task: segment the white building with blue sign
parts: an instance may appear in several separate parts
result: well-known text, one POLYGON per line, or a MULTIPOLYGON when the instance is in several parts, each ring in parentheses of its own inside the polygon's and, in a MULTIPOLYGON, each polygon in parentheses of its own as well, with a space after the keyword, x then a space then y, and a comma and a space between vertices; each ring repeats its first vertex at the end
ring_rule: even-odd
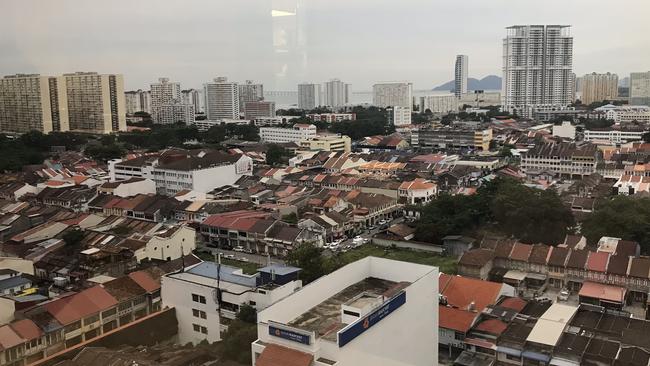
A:
POLYGON ((221 334, 228 328, 224 324, 235 318, 237 313, 242 305, 249 305, 259 310, 291 294, 302 286, 302 282, 298 279, 299 268, 275 265, 260 268, 256 274, 244 274, 241 269, 212 262, 203 262, 186 268, 181 272, 171 273, 162 277, 161 286, 162 306, 175 308, 178 325, 178 343, 183 344, 190 342, 197 344, 204 340, 213 343, 221 340, 221 334))
POLYGON ((258 312, 258 339, 252 343, 252 366, 277 366, 289 364, 299 366, 357 366, 362 365, 385 366, 425 366, 437 365, 438 357, 438 269, 434 267, 367 256, 309 284, 293 294, 258 312))

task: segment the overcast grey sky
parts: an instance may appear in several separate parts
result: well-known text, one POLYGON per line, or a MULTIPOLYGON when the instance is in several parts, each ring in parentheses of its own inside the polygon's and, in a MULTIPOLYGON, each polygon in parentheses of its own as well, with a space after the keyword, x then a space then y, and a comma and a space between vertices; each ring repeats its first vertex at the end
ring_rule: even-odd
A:
POLYGON ((650 71, 650 0, 293 0, 3 0, 0 5, 0 74, 35 72, 53 74, 82 70, 124 74, 127 89, 146 88, 161 75, 182 83, 183 88, 198 87, 204 82, 220 75, 239 81, 251 79, 263 82, 267 90, 295 90, 297 83, 304 81, 321 82, 334 77, 352 83, 352 90, 369 90, 375 81, 410 80, 417 89, 429 88, 453 79, 453 63, 456 54, 469 54, 470 77, 479 77, 501 73, 501 43, 507 26, 515 24, 571 24, 574 38, 574 71, 579 75, 589 72, 614 72, 623 77, 634 71, 650 71))

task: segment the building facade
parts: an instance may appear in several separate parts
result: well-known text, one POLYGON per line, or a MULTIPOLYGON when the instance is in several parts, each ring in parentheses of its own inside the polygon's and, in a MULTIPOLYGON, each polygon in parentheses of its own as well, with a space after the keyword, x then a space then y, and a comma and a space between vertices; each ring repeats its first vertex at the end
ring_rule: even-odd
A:
POLYGON ((646 72, 634 72, 630 74, 630 85, 629 92, 630 97, 629 99, 630 105, 641 105, 650 106, 650 71, 646 72))
POLYGON ((332 79, 324 83, 323 105, 332 108, 339 108, 344 106, 349 103, 350 84, 345 83, 338 79, 332 79))
POLYGON ((570 34, 570 26, 560 25, 515 25, 507 28, 507 35, 503 42, 503 61, 502 106, 504 111, 521 115, 528 117, 532 115, 531 108, 541 105, 566 106, 572 102, 573 94, 573 79, 572 74, 573 52, 573 38, 570 34))
POLYGON ((422 114, 428 110, 435 114, 445 114, 458 111, 459 103, 459 98, 454 95, 450 94, 451 95, 432 95, 424 96, 417 98, 419 103, 419 110, 422 114))
POLYGON ((412 143, 418 145, 422 148, 468 148, 486 151, 488 150, 493 137, 492 129, 461 129, 444 127, 446 128, 421 129, 423 130, 413 131, 412 136, 412 143))
POLYGON ((403 126, 411 124, 411 107, 404 107, 396 106, 387 108, 388 120, 389 124, 396 126, 403 126))
POLYGON ((125 96, 126 110, 127 115, 132 115, 138 112, 143 112, 151 114, 151 92, 139 89, 135 91, 129 91, 125 92, 125 96))
POLYGON ((244 84, 238 84, 239 91, 240 111, 245 111, 245 103, 250 102, 256 102, 263 101, 264 97, 263 84, 259 83, 255 83, 251 80, 246 80, 244 84))
POLYGON ((603 130, 584 130, 584 141, 592 142, 596 144, 622 144, 633 141, 638 141, 643 139, 643 135, 648 131, 642 130, 635 130, 613 129, 607 129, 603 130))
POLYGON ((578 83, 578 90, 580 94, 580 99, 583 104, 589 104, 606 100, 612 101, 618 97, 618 75, 609 73, 599 74, 594 72, 580 77, 578 83))
POLYGON ((298 108, 307 111, 313 110, 314 109, 322 104, 321 87, 319 84, 303 83, 298 85, 298 108))
POLYGON ((161 110, 163 106, 173 104, 181 104, 181 87, 179 82, 170 82, 168 78, 159 78, 159 82, 150 85, 151 89, 151 96, 152 118, 153 122, 163 124, 169 121, 162 121, 161 110))
POLYGON ((295 124, 292 128, 270 127, 260 127, 260 139, 266 142, 277 143, 298 142, 317 137, 317 129, 315 125, 299 124, 295 124))
POLYGON ((310 151, 334 151, 351 152, 351 141, 350 137, 343 135, 325 135, 321 136, 317 135, 309 139, 300 141, 300 149, 310 151))
POLYGON ((455 65, 455 96, 459 99, 463 94, 467 94, 468 88, 468 55, 457 55, 455 65))
POLYGON ((396 106, 403 107, 412 108, 412 84, 408 82, 389 82, 385 83, 373 84, 373 105, 383 108, 396 106))
POLYGON ((75 73, 65 74, 56 80, 65 88, 66 101, 69 123, 69 129, 73 131, 104 134, 126 130, 126 112, 123 75, 117 74, 100 74, 93 72, 77 72, 75 73))
POLYGON ((201 91, 196 89, 181 90, 181 100, 182 104, 191 105, 194 107, 194 112, 199 113, 203 111, 202 104, 202 100, 201 91))
POLYGON ((275 102, 267 101, 249 101, 244 103, 244 107, 245 119, 250 120, 262 117, 276 117, 275 102))
POLYGON ((156 115, 157 119, 157 123, 162 124, 174 124, 179 122, 183 123, 187 125, 193 124, 195 117, 195 107, 193 104, 173 103, 169 103, 158 107, 156 115))
POLYGON ((401 365, 426 366, 437 364, 438 322, 438 268, 373 257, 367 257, 343 267, 315 281, 258 313, 258 339, 252 343, 252 365, 362 365, 395 366, 401 365))
POLYGON ((208 120, 231 119, 239 119, 240 115, 239 102, 239 91, 238 84, 234 82, 228 82, 227 77, 217 77, 213 82, 209 82, 204 85, 205 112, 208 120))
POLYGON ((52 131, 68 131, 67 107, 65 103, 65 90, 61 89, 62 85, 58 83, 57 78, 32 74, 18 74, 0 78, 0 131, 5 132, 23 133, 32 130, 48 133, 52 131))

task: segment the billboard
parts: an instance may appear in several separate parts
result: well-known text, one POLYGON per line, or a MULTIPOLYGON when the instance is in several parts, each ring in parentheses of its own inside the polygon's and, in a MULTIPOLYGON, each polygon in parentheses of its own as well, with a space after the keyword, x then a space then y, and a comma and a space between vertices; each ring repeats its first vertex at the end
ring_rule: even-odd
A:
POLYGON ((291 341, 307 345, 311 345, 311 336, 308 334, 282 327, 274 325, 269 324, 268 328, 269 332, 269 335, 285 339, 291 341))
POLYGON ((404 304, 406 301, 406 291, 401 291, 401 292, 382 305, 363 317, 338 332, 338 346, 342 347, 382 320, 404 304))

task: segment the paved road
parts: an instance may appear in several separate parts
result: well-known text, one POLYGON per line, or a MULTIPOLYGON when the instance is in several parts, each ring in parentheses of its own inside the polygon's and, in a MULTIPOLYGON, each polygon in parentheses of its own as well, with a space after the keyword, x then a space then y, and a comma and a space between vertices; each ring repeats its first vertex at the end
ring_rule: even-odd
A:
MULTIPOLYGON (((198 246, 200 250, 212 252, 214 256, 218 253, 224 253, 224 255, 234 255, 234 259, 238 259, 245 258, 250 262, 251 262, 266 266, 269 262, 269 257, 261 255, 255 254, 251 254, 233 251, 224 249, 209 247, 200 242, 198 246)), ((278 258, 270 257, 271 263, 283 265, 286 263, 284 261, 278 258)))

